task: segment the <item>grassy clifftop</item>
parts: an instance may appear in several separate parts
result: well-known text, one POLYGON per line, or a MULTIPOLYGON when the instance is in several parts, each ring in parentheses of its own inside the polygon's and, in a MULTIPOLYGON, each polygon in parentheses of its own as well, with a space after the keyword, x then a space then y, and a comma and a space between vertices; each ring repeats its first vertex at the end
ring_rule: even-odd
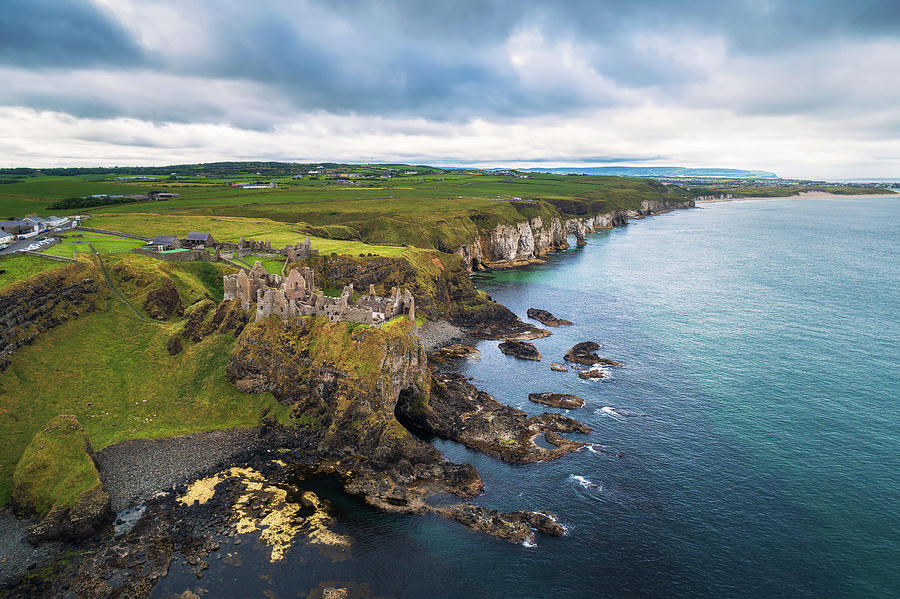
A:
POLYGON ((20 509, 44 515, 53 508, 72 508, 82 494, 101 488, 99 474, 93 462, 91 445, 76 417, 72 415, 61 415, 54 418, 41 430, 34 437, 25 449, 13 475, 13 499, 20 509))

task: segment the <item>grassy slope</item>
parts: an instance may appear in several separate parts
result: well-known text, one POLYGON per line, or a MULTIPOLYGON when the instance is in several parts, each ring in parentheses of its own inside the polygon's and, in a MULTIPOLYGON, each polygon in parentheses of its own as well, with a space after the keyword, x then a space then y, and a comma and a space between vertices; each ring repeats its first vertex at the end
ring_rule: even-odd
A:
POLYGON ((25 449, 14 473, 16 502, 20 506, 28 508, 39 514, 44 514, 54 507, 69 508, 74 505, 83 492, 99 488, 101 484, 98 472, 89 454, 84 432, 77 419, 72 415, 59 415, 51 420, 33 439, 25 449))
MULTIPOLYGON (((287 409, 268 395, 248 395, 239 392, 225 380, 224 371, 235 341, 232 335, 214 335, 195 345, 186 341, 184 352, 171 357, 166 350, 167 339, 181 327, 180 322, 158 324, 138 320, 119 299, 112 298, 93 313, 43 333, 32 345, 19 349, 7 370, 0 374, 0 432, 5 441, 0 451, 0 506, 9 500, 12 472, 25 447, 50 419, 62 413, 77 415, 96 450, 125 439, 161 437, 192 432, 258 424, 262 408, 269 407, 279 420, 287 422, 287 409)), ((207 290, 219 295, 212 275, 221 285, 221 271, 211 274, 202 269, 210 264, 169 264, 157 262, 152 265, 176 279, 176 285, 185 299, 200 297, 207 290)), ((141 304, 127 287, 122 289, 139 309, 141 304)))
POLYGON ((5 255, 0 257, 0 271, 5 271, 0 273, 0 291, 18 282, 29 278, 40 273, 61 267, 66 263, 33 256, 21 255, 5 255))

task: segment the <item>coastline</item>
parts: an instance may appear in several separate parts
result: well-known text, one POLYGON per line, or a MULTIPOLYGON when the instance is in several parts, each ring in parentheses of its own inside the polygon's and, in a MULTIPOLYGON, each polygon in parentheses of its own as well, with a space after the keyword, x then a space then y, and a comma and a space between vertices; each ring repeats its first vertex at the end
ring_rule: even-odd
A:
MULTIPOLYGON (((313 447, 305 447, 302 437, 279 427, 268 431, 258 428, 224 429, 157 439, 126 440, 109 446, 98 452, 95 459, 104 486, 110 495, 112 506, 117 517, 151 499, 159 492, 167 493, 199 477, 274 451, 280 446, 291 445, 296 452, 314 451, 313 447)), ((16 532, 9 567, 0 578, 0 590, 12 582, 11 588, 19 583, 18 578, 31 568, 51 560, 65 549, 86 548, 93 545, 94 540, 90 539, 65 545, 53 542, 42 542, 34 548, 24 539, 27 529, 33 521, 15 516, 7 507, 4 515, 6 530, 16 532)), ((453 325, 446 321, 434 321, 422 326, 420 341, 427 352, 431 353, 445 346, 474 339, 472 330, 453 325)), ((628 220, 641 220, 647 217, 688 208, 680 206, 644 214, 628 214, 624 222, 583 231, 587 234, 628 224, 628 220)), ((515 269, 547 261, 541 258, 489 264, 490 269, 515 269)))
POLYGON ((829 192, 813 191, 802 192, 788 196, 756 196, 736 197, 716 199, 699 199, 695 200, 696 204, 718 203, 740 201, 773 200, 800 199, 844 198, 851 199, 857 199, 874 197, 882 195, 899 194, 896 192, 886 189, 884 194, 837 194, 829 192))

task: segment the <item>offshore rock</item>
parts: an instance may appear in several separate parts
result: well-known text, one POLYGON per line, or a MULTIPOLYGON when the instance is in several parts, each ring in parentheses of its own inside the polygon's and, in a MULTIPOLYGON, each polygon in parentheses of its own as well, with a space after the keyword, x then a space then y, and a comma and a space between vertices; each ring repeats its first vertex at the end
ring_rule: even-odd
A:
POLYGON ((517 341, 508 339, 500 343, 498 347, 502 353, 524 360, 541 361, 541 355, 533 344, 523 341, 517 341))
POLYGON ((553 536, 561 536, 565 534, 565 530, 555 515, 545 512, 516 511, 509 513, 505 513, 485 507, 468 504, 464 504, 443 508, 437 508, 435 512, 462 523, 470 528, 517 543, 534 543, 535 537, 532 528, 553 536))
POLYGON ((555 327, 562 326, 569 326, 573 324, 572 322, 564 319, 560 319, 556 317, 551 313, 545 310, 533 308, 528 308, 527 313, 528 317, 538 321, 547 326, 555 327))
POLYGON ((596 369, 590 369, 578 373, 579 378, 587 380, 594 379, 600 379, 605 378, 605 374, 602 370, 596 369))
MULTIPOLYGON (((587 366, 591 366, 599 364, 620 367, 625 366, 620 362, 600 357, 593 352, 600 348, 600 345, 591 341, 586 341, 577 344, 570 349, 565 356, 565 360, 574 363, 587 366)), ((581 377, 584 378, 601 378, 599 377, 581 377)))
POLYGON ((569 370, 568 369, 565 365, 557 363, 551 363, 550 368, 551 370, 561 372, 566 372, 569 370))
POLYGON ((528 397, 530 401, 540 404, 563 409, 575 409, 583 407, 584 403, 583 399, 576 395, 568 394, 563 394, 547 392, 541 393, 530 393, 528 397))

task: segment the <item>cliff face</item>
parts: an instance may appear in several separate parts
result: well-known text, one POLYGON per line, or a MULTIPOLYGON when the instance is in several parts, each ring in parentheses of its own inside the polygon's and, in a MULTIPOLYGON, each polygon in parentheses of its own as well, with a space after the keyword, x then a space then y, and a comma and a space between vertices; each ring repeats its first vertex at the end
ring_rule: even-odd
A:
POLYGON ((550 251, 568 248, 566 222, 559 218, 545 219, 539 216, 513 224, 499 224, 487 233, 480 235, 470 243, 462 246, 456 250, 470 270, 479 268, 483 265, 493 265, 504 262, 509 263, 526 262, 544 255, 550 251))
POLYGON ((319 318, 294 318, 287 322, 271 317, 246 327, 239 338, 226 373, 236 387, 247 392, 271 391, 279 401, 293 406, 293 414, 316 440, 321 463, 344 477, 347 490, 362 495, 372 504, 388 509, 423 510, 419 495, 430 489, 467 496, 481 491, 481 479, 472 467, 448 463, 435 448, 413 436, 395 418, 397 402, 426 403, 430 389, 430 376, 424 351, 412 331, 412 324, 404 317, 376 329, 347 322, 331 323, 319 318))
POLYGON ((639 209, 610 211, 592 216, 567 218, 563 217, 544 218, 538 217, 512 224, 500 224, 488 231, 480 233, 473 241, 456 249, 455 253, 461 256, 468 270, 480 269, 486 266, 495 267, 514 266, 538 260, 549 252, 569 248, 567 236, 573 233, 579 245, 585 244, 585 234, 601 229, 606 229, 627 224, 629 218, 641 218, 670 211, 674 209, 694 207, 694 201, 674 202, 663 202, 655 200, 644 200, 639 209))
POLYGON ((97 273, 86 264, 72 264, 17 284, 0 294, 0 372, 8 366, 11 354, 19 348, 32 342, 41 332, 51 329, 68 320, 93 311, 102 292, 96 281, 97 273))

